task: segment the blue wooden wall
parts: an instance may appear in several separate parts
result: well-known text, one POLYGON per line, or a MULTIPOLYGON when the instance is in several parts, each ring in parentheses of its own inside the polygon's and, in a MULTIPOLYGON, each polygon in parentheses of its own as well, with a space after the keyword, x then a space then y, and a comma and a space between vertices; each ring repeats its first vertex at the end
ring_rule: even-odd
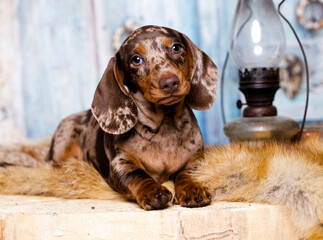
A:
MULTIPOLYGON (((211 57, 218 67, 220 74, 227 49, 228 33, 233 14, 238 0, 118 0, 41 0, 37 1, 23 0, 17 0, 15 7, 16 34, 20 60, 19 69, 21 77, 20 83, 22 87, 22 105, 26 135, 31 138, 37 138, 49 135, 54 131, 61 119, 72 113, 86 109, 90 107, 95 88, 110 58, 114 53, 111 42, 115 31, 128 20, 132 20, 140 26, 151 24, 171 27, 186 34, 204 51, 211 57)), ((323 85, 323 30, 313 33, 309 32, 298 24, 295 15, 296 0, 288 0, 282 9, 285 14, 292 22, 304 43, 308 55, 312 80, 311 91, 312 96, 309 111, 309 121, 323 121, 323 110, 321 106, 323 85)), ((228 141, 223 132, 223 126, 220 108, 220 88, 218 84, 218 93, 216 103, 212 109, 202 112, 195 112, 202 130, 206 143, 222 143, 228 141)), ((230 59, 226 73, 224 88, 224 106, 227 120, 238 117, 240 113, 235 104, 240 95, 238 88, 237 70, 230 59)), ((301 121, 305 95, 304 86, 296 98, 290 99, 280 90, 277 95, 275 102, 279 112, 301 121)), ((285 24, 288 52, 300 55, 295 39, 285 24)))

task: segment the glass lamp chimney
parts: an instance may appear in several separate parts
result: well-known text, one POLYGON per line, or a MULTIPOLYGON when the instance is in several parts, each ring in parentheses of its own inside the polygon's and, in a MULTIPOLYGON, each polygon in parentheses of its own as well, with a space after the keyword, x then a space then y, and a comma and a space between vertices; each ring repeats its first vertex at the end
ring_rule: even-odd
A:
POLYGON ((229 49, 230 55, 236 64, 240 69, 263 68, 267 68, 276 67, 284 55, 286 44, 284 31, 276 9, 272 0, 239 0, 231 28, 229 40, 229 49))

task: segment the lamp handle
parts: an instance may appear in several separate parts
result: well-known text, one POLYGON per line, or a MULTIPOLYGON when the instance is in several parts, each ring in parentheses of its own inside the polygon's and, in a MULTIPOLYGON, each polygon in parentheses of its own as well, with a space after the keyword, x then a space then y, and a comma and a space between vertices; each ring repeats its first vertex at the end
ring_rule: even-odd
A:
POLYGON ((285 1, 286 0, 283 0, 279 3, 278 8, 278 12, 279 14, 285 21, 287 23, 294 34, 295 37, 299 45, 303 56, 305 68, 306 78, 306 97, 304 113, 300 131, 298 139, 298 141, 300 141, 303 133, 304 127, 306 120, 307 112, 308 108, 309 96, 309 77, 308 64, 306 54, 302 44, 295 30, 291 24, 287 19, 281 12, 280 10, 281 6, 285 1))

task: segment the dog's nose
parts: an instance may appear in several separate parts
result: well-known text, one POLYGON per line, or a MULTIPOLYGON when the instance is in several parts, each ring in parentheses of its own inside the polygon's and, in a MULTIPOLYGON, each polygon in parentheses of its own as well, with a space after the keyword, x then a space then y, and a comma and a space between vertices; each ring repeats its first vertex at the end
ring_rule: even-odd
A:
POLYGON ((158 83, 161 90, 162 90, 167 94, 171 94, 177 91, 179 86, 180 82, 179 78, 175 75, 173 75, 170 77, 160 79, 159 83, 158 83))

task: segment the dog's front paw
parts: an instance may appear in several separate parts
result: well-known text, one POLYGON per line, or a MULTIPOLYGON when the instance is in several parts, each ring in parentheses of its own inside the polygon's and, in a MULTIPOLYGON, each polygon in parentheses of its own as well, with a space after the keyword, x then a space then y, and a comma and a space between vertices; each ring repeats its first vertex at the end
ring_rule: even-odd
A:
POLYGON ((200 184, 199 183, 191 182, 192 183, 185 184, 181 186, 177 186, 176 189, 176 194, 175 199, 177 204, 179 204, 184 207, 192 207, 190 208, 197 207, 202 207, 210 204, 212 199, 211 194, 208 189, 208 188, 204 187, 200 184))
POLYGON ((144 209, 147 210, 154 210, 166 208, 168 206, 168 202, 172 200, 172 193, 165 187, 159 184, 155 183, 150 183, 152 184, 142 186, 137 193, 136 198, 137 203, 144 209))

